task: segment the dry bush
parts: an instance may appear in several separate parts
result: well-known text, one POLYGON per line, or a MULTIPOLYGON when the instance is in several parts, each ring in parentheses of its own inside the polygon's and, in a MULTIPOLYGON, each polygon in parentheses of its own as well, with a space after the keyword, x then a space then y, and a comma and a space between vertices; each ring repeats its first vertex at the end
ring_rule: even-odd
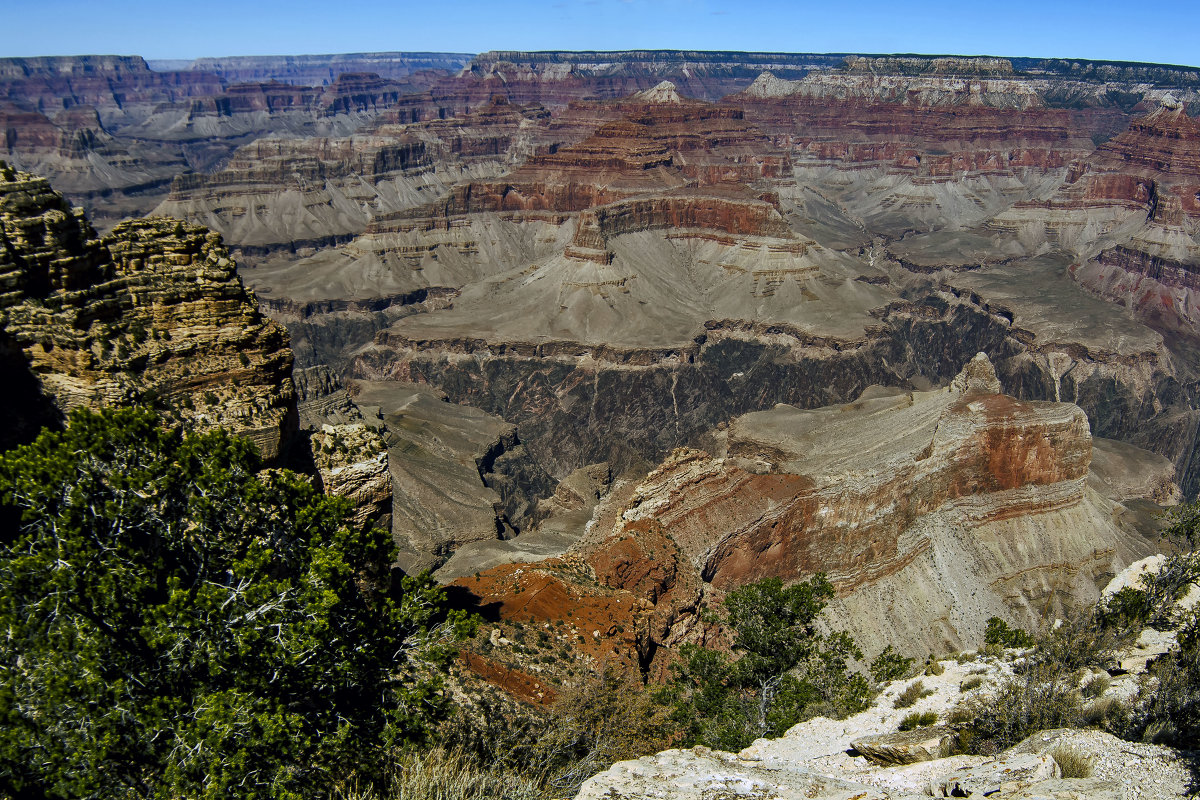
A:
POLYGON ((1111 685, 1111 679, 1109 675, 1105 674, 1096 674, 1083 683, 1081 690, 1082 695, 1086 698, 1098 698, 1104 694, 1111 685))
POLYGON ((898 709, 910 707, 920 698, 933 694, 933 690, 929 690, 925 688, 921 680, 917 680, 904 689, 897 697, 894 702, 894 708, 898 709))
POLYGON ((549 726, 539 740, 539 750, 544 754, 547 784, 559 796, 573 795, 583 781, 619 761, 633 759, 668 748, 675 732, 666 707, 658 704, 637 678, 607 668, 604 674, 576 688, 564 692, 551 711, 549 726))
POLYGON ((978 675, 974 675, 967 678, 960 683, 960 692, 966 692, 979 687, 983 684, 983 677, 978 675))
POLYGON ((1127 726, 1129 714, 1128 708, 1114 697, 1104 697, 1092 701, 1083 706, 1081 713, 1081 721, 1085 726, 1103 728, 1111 731, 1122 732, 1127 726))
POLYGON ((1082 720, 1081 700, 1078 691, 1061 676, 1034 669, 1002 685, 997 693, 986 697, 974 696, 959 704, 949 718, 956 731, 955 752, 991 755, 1014 745, 1037 731, 1063 727, 1076 727, 1082 720))
POLYGON ((470 714, 463 714, 442 730, 443 741, 476 765, 499 774, 516 775, 538 787, 545 794, 556 798, 574 795, 582 781, 619 761, 636 758, 668 748, 675 733, 666 708, 658 704, 638 679, 610 669, 577 687, 564 691, 550 709, 534 708, 501 697, 477 701, 470 714))
POLYGON ((930 726, 936 723, 938 719, 938 712, 931 711, 917 713, 916 712, 906 715, 899 724, 899 731, 909 731, 917 728, 930 726))
POLYGON ((1093 774, 1093 762, 1092 758, 1073 746, 1061 745, 1052 750, 1050 754, 1060 768, 1062 779, 1081 779, 1090 778, 1093 774))
POLYGON ((1142 740, 1191 748, 1200 740, 1200 617, 1194 610, 1178 632, 1179 649, 1157 660, 1152 669, 1156 682, 1148 685, 1138 697, 1129 732, 1130 737, 1142 740))
POLYGON ((534 781, 502 769, 482 767, 476 759, 460 750, 451 750, 440 746, 424 751, 410 751, 401 756, 391 770, 386 788, 382 794, 372 789, 345 788, 334 793, 335 800, 540 800, 545 796, 534 781))

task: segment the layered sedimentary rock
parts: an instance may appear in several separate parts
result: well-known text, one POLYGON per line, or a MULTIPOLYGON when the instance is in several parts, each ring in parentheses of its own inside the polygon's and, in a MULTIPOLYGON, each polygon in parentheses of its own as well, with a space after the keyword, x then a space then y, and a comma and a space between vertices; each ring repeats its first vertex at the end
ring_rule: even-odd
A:
POLYGON ((433 208, 415 210, 411 216, 451 216, 488 211, 507 212, 532 211, 574 212, 628 197, 690 185, 705 185, 724 181, 745 182, 784 175, 791 166, 784 154, 773 151, 759 132, 745 122, 740 109, 682 100, 669 82, 654 92, 600 108, 621 118, 600 125, 586 140, 548 153, 535 155, 502 181, 469 184, 457 188, 444 202, 433 208))
POLYGON ((1102 145, 1090 159, 1076 169, 1074 186, 1060 195, 1065 216, 1071 221, 1090 208, 1108 210, 1115 232, 1123 233, 1077 249, 1081 263, 1074 272, 1076 279, 1096 292, 1140 313, 1159 329, 1195 340, 1200 331, 1194 309, 1200 269, 1200 243, 1195 239, 1200 220, 1200 125, 1188 116, 1182 107, 1169 103, 1133 123, 1125 133, 1102 145))
POLYGON ((157 212, 197 220, 223 233, 230 242, 249 249, 298 248, 331 243, 365 231, 373 218, 422 204, 445 191, 455 181, 494 176, 521 153, 524 126, 545 116, 542 110, 495 103, 463 118, 405 126, 393 124, 372 125, 352 136, 332 138, 261 138, 239 149, 221 171, 208 175, 190 175, 179 178, 157 212))
POLYGON ((106 121, 124 119, 141 109, 219 92, 222 84, 215 74, 200 72, 154 72, 140 56, 51 56, 47 57, 0 59, 0 96, 39 111, 61 109, 76 105, 94 106, 106 121))
MULTIPOLYGON (((1186 317, 1192 231, 1187 196, 1191 120, 1176 106, 1120 129, 1171 91, 1190 98, 1192 72, 981 59, 878 58, 636 54, 490 54, 460 76, 444 76, 419 95, 395 95, 398 76, 371 77, 369 65, 319 88, 270 83, 277 75, 246 75, 249 84, 166 105, 137 127, 139 136, 180 143, 190 165, 211 164, 245 144, 216 174, 183 176, 163 210, 215 225, 244 249, 245 277, 292 332, 305 367, 326 365, 331 375, 425 382, 513 424, 532 459, 558 479, 601 460, 621 469, 665 457, 675 446, 711 446, 713 426, 781 402, 809 408, 852 399, 871 383, 919 390, 945 382, 978 350, 989 352, 1010 391, 1024 400, 1064 399, 1083 407, 1095 433, 1152 448, 1177 464, 1187 492, 1197 486, 1195 393, 1184 325, 1165 314, 1131 320, 1110 299, 1186 317), (1066 209, 1051 233, 1042 218, 1066 209), (257 137, 273 124, 280 135, 257 137)), ((129 144, 125 130, 96 129, 84 112, 59 120, 29 136, 48 152, 129 144)))
POLYGON ((213 62, 214 71, 206 71, 204 65, 167 63, 155 72, 139 57, 83 56, 0 60, 0 146, 9 162, 51 178, 71 199, 84 205, 105 230, 123 217, 145 214, 161 201, 175 176, 207 172, 227 158, 237 146, 267 134, 310 136, 344 135, 367 123, 408 96, 457 71, 464 60, 430 53, 411 60, 404 54, 363 54, 359 57, 303 57, 296 59, 248 59, 251 63, 213 62))
POLYGON ((275 458, 295 426, 295 394, 291 379, 292 356, 282 327, 262 317, 252 296, 244 289, 218 235, 172 219, 138 220, 119 225, 103 241, 96 238, 78 209, 73 209, 44 180, 5 168, 0 188, 0 209, 4 232, 0 263, 4 286, 3 329, 7 346, 22 353, 24 371, 33 374, 40 389, 62 414, 74 407, 142 402, 163 406, 172 414, 200 428, 223 426, 252 439, 266 458, 275 458))
POLYGON ((1023 245, 962 230, 1029 198, 1056 192, 1074 158, 1091 150, 1093 134, 1125 113, 1113 108, 1065 111, 1046 98, 1046 79, 1010 74, 1005 66, 964 61, 920 77, 942 91, 876 95, 879 86, 900 87, 913 76, 880 77, 852 68, 797 80, 811 92, 747 92, 719 105, 698 104, 665 85, 619 102, 571 105, 559 119, 594 115, 596 131, 583 141, 533 156, 501 180, 461 183, 435 204, 378 219, 341 257, 313 256, 311 274, 333 276, 386 263, 382 284, 400 291, 447 283, 456 290, 447 307, 401 318, 358 355, 354 369, 362 376, 428 381, 522 425, 523 439, 560 476, 594 460, 659 459, 674 446, 698 442, 707 428, 734 414, 785 402, 808 406, 848 399, 870 383, 919 386, 946 380, 979 348, 991 353, 1014 392, 1027 399, 1073 398, 1103 435, 1149 444, 1178 463, 1191 488, 1192 402, 1176 389, 1186 379, 1160 335, 1123 320, 1070 284, 1069 263, 1056 253, 1020 260, 1023 245), (800 134, 885 148, 873 154, 822 153, 800 134), (883 236, 916 225, 937 231, 891 243, 883 236), (871 92, 839 101, 830 93, 866 80, 871 92), (1025 99, 1016 110, 1005 105, 1017 89, 1025 99), (895 147, 910 149, 913 163, 897 159, 895 147))
MULTIPOLYGON (((625 496, 615 518, 598 513, 570 554, 583 559, 595 584, 580 608, 627 604, 616 620, 633 634, 613 643, 614 657, 631 647, 641 668, 657 676, 680 642, 722 643, 722 634, 706 620, 703 609, 717 605, 725 591, 772 575, 789 582, 825 572, 839 591, 827 614, 837 627, 849 629, 868 652, 889 644, 906 653, 950 650, 980 642, 986 618, 998 615, 1032 623, 1046 614, 1095 601, 1106 578, 1151 550, 1149 531, 1125 503, 1153 496, 1160 490, 1147 484, 1136 489, 1118 476, 1152 462, 1169 487, 1172 471, 1165 461, 1133 448, 1104 445, 1103 478, 1091 474, 1092 441, 1085 414, 1071 403, 1023 402, 1002 394, 992 364, 980 354, 946 389, 918 393, 873 388, 851 404, 808 410, 785 406, 739 417, 713 440, 713 454, 693 449, 676 450, 625 496)), ((526 611, 525 581, 541 587, 535 596, 570 593, 568 582, 554 561, 494 568, 456 582, 516 615, 505 619, 554 619, 550 610, 526 611)))
POLYGON ((216 75, 228 83, 279 82, 302 86, 322 86, 333 82, 345 73, 374 73, 390 80, 429 80, 458 72, 470 62, 470 54, 381 52, 319 55, 206 57, 187 62, 151 60, 147 63, 153 69, 163 71, 189 71, 216 75))
POLYGON ((951 388, 933 393, 869 393, 851 405, 807 412, 785 407, 741 417, 729 428, 716 457, 682 450, 648 476, 622 516, 627 530, 656 521, 682 552, 681 560, 718 588, 731 588, 772 574, 791 581, 819 571, 827 573, 840 591, 829 617, 847 625, 869 650, 888 644, 916 650, 952 647, 977 640, 989 615, 1039 617, 1051 605, 1095 602, 1097 582, 1146 552, 1150 541, 1112 523, 1115 502, 1087 488, 1092 446, 1086 419, 1079 408, 1065 403, 1025 403, 1000 394, 989 362, 977 359, 951 388))
POLYGON ((803 183, 810 182, 860 224, 891 237, 915 229, 955 228, 986 219, 1019 201, 1043 195, 1061 183, 1069 164, 1093 150, 1093 137, 1111 135, 1125 120, 1121 110, 1104 108, 1065 109, 1052 107, 1045 97, 1050 81, 1008 74, 930 72, 916 76, 884 71, 849 70, 815 73, 799 81, 783 81, 770 74, 761 75, 746 91, 727 99, 744 107, 746 116, 780 145, 790 149, 803 183), (837 168, 837 179, 830 180, 829 167, 837 168))
POLYGON ((437 81, 429 91, 408 97, 395 110, 403 122, 455 115, 470 111, 499 95, 515 103, 534 103, 557 108, 575 101, 622 98, 652 88, 665 80, 676 84, 683 95, 712 101, 742 88, 764 69, 772 69, 788 77, 799 77, 812 68, 839 64, 842 56, 811 54, 698 52, 692 51, 548 52, 529 53, 502 51, 479 54, 458 76, 437 81))
POLYGON ((388 452, 382 435, 363 422, 337 425, 324 425, 312 436, 311 445, 313 459, 326 494, 344 497, 352 503, 353 509, 349 518, 352 523, 360 527, 375 523, 390 527, 392 492, 391 478, 388 467, 388 452))

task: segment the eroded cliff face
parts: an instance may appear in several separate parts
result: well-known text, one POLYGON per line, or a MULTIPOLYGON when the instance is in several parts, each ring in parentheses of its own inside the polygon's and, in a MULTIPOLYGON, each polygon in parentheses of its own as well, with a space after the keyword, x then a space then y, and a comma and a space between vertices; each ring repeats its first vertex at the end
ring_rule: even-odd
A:
POLYGON ((336 137, 262 137, 238 149, 220 170, 211 174, 192 174, 179 177, 156 212, 202 221, 245 250, 261 253, 275 249, 296 250, 341 242, 366 230, 373 220, 432 200, 458 181, 493 177, 522 156, 528 124, 547 116, 541 108, 523 108, 502 103, 488 105, 465 117, 408 125, 384 122, 366 125, 352 135, 336 137))
POLYGON ((764 76, 755 89, 713 105, 690 100, 669 83, 604 104, 575 102, 555 117, 559 131, 593 127, 586 139, 532 155, 501 179, 461 182, 435 203, 376 217, 350 246, 258 274, 257 283, 312 304, 320 291, 363 293, 367 282, 339 285, 349 275, 372 273, 378 303, 413 297, 412 312, 373 318, 375 343, 354 354, 349 373, 364 377, 430 382, 458 402, 474 404, 520 425, 523 440, 554 476, 592 463, 659 459, 676 446, 700 443, 714 424, 780 401, 810 407, 850 399, 871 383, 921 388, 947 381, 978 350, 989 352, 1013 393, 1025 399, 1069 399, 1080 404, 1102 435, 1144 443, 1176 461, 1190 492, 1195 424, 1189 373, 1161 334, 1125 320, 1072 284, 1079 271, 1043 237, 1002 239, 991 229, 1024 201, 1058 191, 1074 159, 1091 151, 1093 135, 1125 112, 1109 106, 1076 112, 1054 107, 1050 83, 967 59, 914 75, 899 71, 884 79, 854 67, 784 83, 764 76), (821 137, 884 149, 872 154, 822 153, 809 147, 821 137), (924 81, 944 94, 882 92, 924 81), (1018 109, 1005 104, 1015 91, 1027 99, 1018 109), (435 289, 444 292, 435 307, 424 299, 435 289), (922 233, 889 238, 918 225, 922 233), (986 234, 967 229, 982 220, 986 234))
POLYGON ((346 498, 353 505, 349 521, 359 527, 376 524, 386 529, 390 527, 392 496, 392 483, 388 465, 388 451, 382 434, 362 421, 335 425, 325 424, 311 436, 311 449, 314 462, 325 494, 346 498))
POLYGON ((678 446, 711 446, 714 426, 783 401, 806 409, 854 399, 872 383, 920 391, 947 382, 979 349, 988 352, 1009 391, 1023 400, 1069 400, 1083 408, 1095 433, 1150 447, 1175 462, 1188 492, 1197 486, 1197 411, 1188 289, 1195 232, 1189 202, 1194 123, 1166 94, 1195 95, 1193 73, 982 59, 852 59, 761 54, 496 54, 481 56, 462 75, 437 77, 419 94, 395 95, 398 74, 372 78, 366 66, 318 88, 273 82, 275 74, 245 75, 253 84, 169 102, 125 134, 103 111, 58 119, 31 139, 60 153, 142 138, 178 142, 192 165, 215 164, 243 144, 216 174, 182 176, 163 208, 219 227, 250 259, 244 275, 293 334, 304 367, 327 366, 335 376, 418 381, 506 420, 534 463, 558 479, 601 460, 621 469, 660 460, 678 446), (1111 301, 1130 304, 1143 316, 1131 319, 1111 301))
POLYGON ((208 173, 240 146, 265 135, 345 136, 412 96, 457 71, 464 62, 461 57, 427 54, 414 60, 402 54, 362 54, 358 57, 315 56, 292 59, 230 59, 191 64, 169 62, 152 69, 139 57, 90 56, 0 59, 0 149, 8 161, 49 178, 74 201, 84 205, 99 228, 106 230, 121 219, 148 213, 163 199, 177 176, 208 173))
POLYGON ((73 208, 42 179, 5 168, 0 185, 0 219, 3 229, 0 269, 5 288, 1 312, 6 346, 21 353, 21 365, 61 415, 75 407, 141 403, 163 406, 168 413, 202 429, 221 426, 252 439, 267 460, 277 457, 296 425, 295 394, 291 379, 292 357, 283 328, 260 315, 254 297, 244 289, 218 235, 176 220, 150 219, 121 223, 107 238, 97 239, 79 210, 73 208))
POLYGON ((945 389, 923 392, 875 388, 848 404, 805 410, 786 405, 738 417, 714 439, 711 452, 678 448, 621 498, 613 515, 599 505, 584 535, 561 560, 492 568, 455 581, 482 599, 500 603, 504 620, 553 620, 554 608, 529 605, 545 597, 574 596, 572 618, 611 612, 614 625, 590 641, 604 657, 627 660, 658 676, 680 642, 723 643, 722 634, 702 613, 731 589, 770 576, 793 582, 823 571, 839 590, 827 617, 852 632, 869 653, 889 645, 913 654, 959 649, 980 642, 986 618, 997 615, 1027 624, 1095 600, 1108 578, 1151 550, 1151 540, 1128 503, 1169 493, 1174 470, 1167 460, 1130 447, 1104 444, 1101 473, 1091 471, 1093 442, 1083 410, 1069 403, 1021 401, 1003 394, 992 363, 981 354, 945 389), (563 574, 563 564, 583 562, 590 581, 563 574), (1157 477, 1144 481, 1130 477, 1145 471, 1157 477))
POLYGON ((516 434, 516 426, 476 409, 448 403, 444 395, 423 386, 390 382, 351 382, 343 392, 332 379, 322 390, 312 385, 314 376, 308 374, 305 416, 310 425, 318 419, 345 419, 343 423, 322 425, 312 436, 312 454, 327 492, 349 497, 357 504, 356 520, 389 525, 399 549, 398 563, 407 573, 438 568, 463 546, 514 538, 538 520, 537 499, 554 491, 553 483, 530 457, 516 434))

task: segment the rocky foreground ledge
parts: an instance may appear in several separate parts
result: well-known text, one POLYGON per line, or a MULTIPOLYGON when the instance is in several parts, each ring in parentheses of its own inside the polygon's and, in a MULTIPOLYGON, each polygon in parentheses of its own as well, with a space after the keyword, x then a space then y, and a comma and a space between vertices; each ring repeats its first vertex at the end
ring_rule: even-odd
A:
MULTIPOLYGON (((835 772, 810 769, 801 760, 790 764, 768 764, 753 757, 752 748, 737 755, 697 747, 690 750, 672 750, 635 761, 622 762, 586 782, 576 800, 628 800, 648 798, 659 800, 734 800, 738 798, 781 800, 904 800, 933 797, 987 797, 999 800, 1122 800, 1187 797, 1188 771, 1178 753, 1162 746, 1124 742, 1103 732, 1064 729, 1039 733, 997 758, 961 756, 899 767, 835 772), (1093 760, 1094 777, 1081 779, 1064 778, 1051 753, 1058 747, 1071 747, 1093 760)), ((795 746, 805 735, 806 722, 776 742, 795 746)))
MULTIPOLYGON (((739 800, 896 800, 935 797, 992 798, 996 800, 1133 800, 1195 796, 1195 754, 1149 743, 1125 741, 1101 730, 1069 728, 1040 731, 996 755, 951 755, 955 733, 945 721, 901 730, 916 715, 947 721, 957 707, 985 706, 1003 696, 1004 687, 1032 650, 967 652, 928 665, 924 675, 888 682, 869 709, 841 720, 818 717, 796 725, 776 740, 759 739, 737 754, 696 747, 689 750, 669 750, 634 761, 620 762, 585 782, 575 800, 739 800)), ((1114 652, 1110 670, 1091 669, 1078 676, 1080 688, 1094 681, 1104 687, 1093 696, 1097 707, 1135 702, 1140 690, 1159 678, 1149 670, 1155 659, 1177 648, 1176 633, 1146 627, 1132 644, 1114 652)), ((1164 567, 1164 556, 1153 556, 1131 564, 1110 581, 1102 594, 1106 597, 1126 588, 1146 588, 1148 577, 1164 567)), ((1200 601, 1200 586, 1193 583, 1177 602, 1176 611, 1193 610, 1200 601)))
MULTIPOLYGON (((943 661, 944 674, 920 678, 931 694, 907 709, 894 709, 895 697, 914 680, 893 681, 870 709, 843 720, 818 718, 799 724, 776 740, 759 740, 737 754, 697 747, 689 750, 669 750, 634 761, 620 762, 586 782, 575 800, 739 800, 904 800, 933 797, 987 797, 996 800, 1121 800, 1186 797, 1191 775, 1184 754, 1165 746, 1127 742, 1099 730, 1060 729, 1040 732, 999 755, 937 757, 947 731, 937 726, 897 734, 899 720, 915 711, 945 711, 969 693, 987 693, 1010 672, 1007 662, 981 661, 943 661), (1070 750, 1091 762, 1091 778, 1064 778, 1054 754, 1070 750), (959 690, 964 680, 980 676, 982 685, 967 692, 959 690)), ((1114 680, 1110 693, 1128 692, 1136 679, 1130 674, 1114 680)))

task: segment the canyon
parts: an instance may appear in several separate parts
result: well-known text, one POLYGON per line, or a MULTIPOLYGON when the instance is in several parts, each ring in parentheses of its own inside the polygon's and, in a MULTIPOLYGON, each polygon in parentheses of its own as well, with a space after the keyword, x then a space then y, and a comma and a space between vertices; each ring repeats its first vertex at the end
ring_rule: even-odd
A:
MULTIPOLYGON (((23 388, 12 396, 15 441, 75 405, 155 400, 188 424, 227 425, 254 438, 266 458, 304 468, 329 492, 352 498, 356 523, 390 526, 404 571, 431 570, 466 603, 495 610, 496 625, 572 623, 580 659, 664 677, 678 644, 723 642, 709 615, 729 589, 769 576, 789 582, 825 572, 839 593, 827 611, 873 655, 888 645, 915 656, 976 646, 991 615, 1032 628, 1094 602, 1107 579, 1157 548, 1157 509, 1200 492, 1200 320, 1200 122, 1200 69, 1031 59, 650 51, 617 53, 362 54, 148 63, 137 57, 0 59, 0 129, 5 130, 0 273, 4 362, 23 388)), ((525 692, 545 679, 534 661, 471 654, 473 670, 507 675, 525 692)))

